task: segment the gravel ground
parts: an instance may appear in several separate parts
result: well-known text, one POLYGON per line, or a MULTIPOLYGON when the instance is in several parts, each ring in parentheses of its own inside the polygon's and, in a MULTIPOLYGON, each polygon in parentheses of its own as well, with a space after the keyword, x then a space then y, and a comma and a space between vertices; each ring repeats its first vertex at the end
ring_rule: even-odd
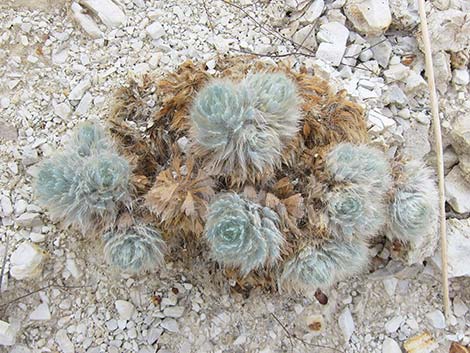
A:
MULTIPOLYGON (((190 1, 122 0, 118 2, 125 15, 123 23, 119 24, 119 14, 111 13, 109 18, 93 15, 103 36, 93 39, 84 31, 70 1, 24 0, 0 3, 0 114, 1 196, 0 255, 7 253, 0 300, 0 352, 39 352, 111 352, 372 352, 448 352, 451 341, 470 344, 470 277, 451 278, 452 311, 446 327, 443 319, 440 274, 433 259, 407 267, 391 260, 386 269, 339 283, 327 293, 328 305, 321 305, 315 298, 266 292, 256 289, 240 295, 220 275, 214 275, 215 266, 202 257, 188 263, 185 253, 175 260, 169 259, 166 270, 139 277, 131 277, 111 272, 104 263, 97 242, 52 223, 33 200, 31 181, 37 162, 60 146, 80 120, 105 118, 115 90, 129 79, 147 72, 157 75, 173 70, 187 58, 206 63, 210 74, 219 55, 256 52, 266 60, 287 59, 294 66, 301 64, 328 80, 337 89, 346 89, 351 97, 366 106, 371 134, 376 143, 388 145, 391 155, 399 148, 415 158, 433 159, 426 85, 422 73, 424 59, 414 35, 417 18, 415 8, 406 1, 390 1, 393 21, 382 42, 371 50, 363 50, 383 37, 360 35, 345 13, 344 1, 311 1, 312 5, 299 19, 295 9, 303 7, 294 1, 190 1), (23 244, 34 244, 31 251, 39 254, 40 264, 33 278, 18 280, 11 275, 14 263, 12 254, 23 244), (405 342, 411 338, 426 333, 432 337, 428 348, 412 349, 405 342), (324 25, 334 22, 342 24, 341 31, 324 25), (306 47, 299 51, 289 38, 306 47), (324 43, 331 44, 325 54, 324 43)), ((455 172, 457 163, 464 164, 461 150, 452 148, 453 127, 462 116, 470 119, 468 68, 451 67, 446 45, 455 45, 451 51, 460 52, 460 47, 469 47, 470 36, 438 42, 442 50, 436 53, 438 85, 441 95, 446 150, 446 172, 455 172)), ((448 214, 459 219, 468 218, 469 192, 459 173, 448 214)), ((464 1, 431 1, 430 13, 444 13, 449 6, 456 12, 470 12, 464 1)), ((454 261, 469 265, 468 252, 454 261)), ((379 257, 388 261, 390 254, 376 247, 379 257)), ((383 10, 372 9, 379 20, 383 10)), ((470 234, 468 221, 464 233, 470 234)))

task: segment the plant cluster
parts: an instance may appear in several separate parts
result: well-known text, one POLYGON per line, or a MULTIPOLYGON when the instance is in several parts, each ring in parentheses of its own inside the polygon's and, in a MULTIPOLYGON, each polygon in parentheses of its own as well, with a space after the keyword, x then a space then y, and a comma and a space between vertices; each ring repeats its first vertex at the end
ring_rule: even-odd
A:
POLYGON ((152 227, 142 224, 135 224, 122 229, 110 230, 103 234, 104 251, 105 257, 109 264, 120 270, 127 272, 135 273, 160 267, 164 265, 164 254, 166 246, 159 231, 152 227))
POLYGON ((391 170, 386 157, 381 151, 364 145, 356 145, 348 143, 341 143, 336 146, 328 153, 325 163, 325 168, 331 179, 332 189, 325 194, 331 232, 334 237, 350 240, 354 236, 367 240, 375 235, 384 225, 386 218, 385 196, 391 186, 391 170))
POLYGON ((128 205, 130 201, 129 182, 131 171, 129 163, 115 152, 103 129, 97 125, 90 123, 80 125, 63 151, 57 153, 41 164, 36 178, 35 187, 38 202, 44 207, 48 208, 50 215, 54 218, 63 220, 66 226, 74 226, 84 233, 91 232, 101 227, 107 227, 115 221, 120 207, 128 205))
POLYGON ((293 257, 286 262, 280 276, 280 287, 296 290, 307 291, 315 288, 326 289, 336 282, 360 273, 366 269, 368 262, 368 248, 365 242, 359 241, 346 242, 342 243, 332 241, 324 244, 319 248, 312 246, 308 246, 302 249, 293 257))
POLYGON ((401 169, 400 174, 400 178, 396 183, 388 209, 388 218, 386 235, 392 240, 396 239, 400 241, 414 243, 419 242, 419 238, 436 231, 437 221, 437 214, 438 196, 431 170, 422 163, 417 161, 401 162, 397 167, 401 169))
POLYGON ((226 266, 239 268, 242 275, 246 275, 252 270, 261 268, 265 265, 272 266, 279 260, 284 238, 278 227, 279 220, 277 215, 270 209, 245 199, 237 194, 228 193, 221 195, 210 204, 204 235, 209 244, 213 258, 217 261, 226 266))
POLYGON ((131 168, 127 160, 118 155, 112 142, 103 129, 97 124, 88 122, 79 125, 68 144, 62 150, 41 163, 35 182, 35 190, 37 199, 40 205, 47 208, 51 217, 62 220, 65 226, 73 226, 85 234, 106 232, 102 235, 105 243, 105 253, 109 263, 122 269, 136 272, 147 268, 152 264, 161 264, 162 242, 158 233, 145 226, 134 226, 125 231, 115 231, 111 230, 121 212, 129 209, 131 201, 130 179, 131 175, 131 168))
POLYGON ((237 84, 229 80, 217 80, 208 84, 197 94, 191 110, 191 133, 195 146, 195 152, 204 158, 207 163, 205 167, 211 175, 228 176, 236 183, 253 182, 267 177, 279 164, 282 150, 285 146, 298 132, 300 117, 300 102, 294 82, 284 74, 278 73, 252 74, 241 82, 237 84))
POLYGON ((218 64, 216 77, 210 78, 204 67, 188 62, 157 82, 147 77, 141 82, 120 90, 109 120, 115 144, 100 127, 88 124, 81 126, 64 150, 43 163, 36 182, 36 191, 40 202, 55 217, 84 231, 101 232, 107 261, 119 270, 135 273, 162 266, 166 243, 175 238, 168 252, 174 257, 207 251, 227 275, 237 272, 237 287, 243 288, 246 283, 269 283, 273 287, 304 291, 326 288, 338 281, 366 270, 369 262, 368 244, 373 238, 384 234, 394 242, 399 241, 411 248, 423 242, 423 234, 435 231, 435 187, 430 171, 417 162, 401 159, 389 160, 384 152, 370 146, 363 111, 358 105, 347 100, 343 92, 336 94, 329 89, 327 83, 301 69, 298 73, 282 65, 272 65, 245 57, 225 59, 218 64), (195 252, 182 252, 180 247, 194 247, 195 252))

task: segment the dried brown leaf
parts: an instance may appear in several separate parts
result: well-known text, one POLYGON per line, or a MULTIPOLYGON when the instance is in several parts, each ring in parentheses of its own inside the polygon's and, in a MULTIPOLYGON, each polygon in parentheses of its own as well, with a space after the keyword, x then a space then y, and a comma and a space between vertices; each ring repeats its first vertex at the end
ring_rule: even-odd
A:
POLYGON ((450 347, 449 353, 470 353, 470 349, 469 348, 462 345, 456 342, 452 342, 451 346, 450 347))

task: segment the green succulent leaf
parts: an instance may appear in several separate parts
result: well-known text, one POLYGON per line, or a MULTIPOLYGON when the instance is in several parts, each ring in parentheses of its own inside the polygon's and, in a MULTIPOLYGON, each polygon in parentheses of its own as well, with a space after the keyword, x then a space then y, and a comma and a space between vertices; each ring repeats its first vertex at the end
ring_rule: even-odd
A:
POLYGON ((164 262, 164 254, 166 250, 166 245, 158 230, 149 226, 137 224, 128 228, 109 231, 103 235, 104 249, 105 258, 110 265, 125 272, 136 273, 154 269, 163 266, 164 262))
POLYGON ((281 247, 284 243, 284 239, 278 227, 278 216, 273 212, 241 197, 236 194, 228 193, 222 195, 209 206, 209 212, 204 234, 211 250, 212 257, 218 262, 227 266, 239 268, 242 275, 246 275, 252 270, 259 268, 266 264, 271 266, 279 259, 281 247))
POLYGON ((334 147, 327 156, 326 161, 326 168, 335 181, 340 182, 349 182, 367 185, 375 189, 379 192, 387 192, 391 186, 391 172, 388 160, 382 151, 363 145, 356 145, 349 143, 341 143, 334 147))
POLYGON ((317 248, 310 246, 305 247, 296 255, 285 263, 281 274, 279 280, 280 287, 300 291, 314 291, 319 288, 324 289, 329 287, 339 280, 342 280, 357 274, 364 270, 368 263, 368 247, 363 241, 339 242, 332 242, 323 244, 321 248, 317 248))
POLYGON ((112 142, 103 140, 104 136, 98 127, 94 128, 88 126, 84 129, 82 125, 72 139, 76 142, 67 146, 63 152, 57 153, 40 164, 39 169, 34 185, 35 191, 39 204, 49 210, 50 215, 54 218, 63 220, 66 226, 73 225, 85 233, 93 231, 99 226, 106 226, 113 222, 121 204, 128 204, 130 197, 129 193, 130 167, 127 161, 112 151, 112 142))
POLYGON ((433 180, 431 170, 422 163, 418 161, 412 161, 405 164, 403 170, 403 180, 405 181, 398 186, 388 209, 389 213, 388 230, 387 235, 392 239, 415 242, 418 238, 423 237, 436 230, 437 226, 437 210, 438 200, 436 184, 433 180))

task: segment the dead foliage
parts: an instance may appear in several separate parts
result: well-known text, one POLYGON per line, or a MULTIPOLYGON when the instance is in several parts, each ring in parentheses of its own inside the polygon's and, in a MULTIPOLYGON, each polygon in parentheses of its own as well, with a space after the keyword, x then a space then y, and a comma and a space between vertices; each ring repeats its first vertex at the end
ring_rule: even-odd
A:
POLYGON ((208 204, 210 200, 215 194, 213 180, 201 170, 196 170, 193 160, 189 159, 185 163, 179 154, 175 152, 175 156, 170 166, 158 174, 154 185, 146 195, 146 204, 151 211, 156 215, 162 227, 166 232, 173 233, 193 234, 197 236, 201 235, 203 231, 208 204))

